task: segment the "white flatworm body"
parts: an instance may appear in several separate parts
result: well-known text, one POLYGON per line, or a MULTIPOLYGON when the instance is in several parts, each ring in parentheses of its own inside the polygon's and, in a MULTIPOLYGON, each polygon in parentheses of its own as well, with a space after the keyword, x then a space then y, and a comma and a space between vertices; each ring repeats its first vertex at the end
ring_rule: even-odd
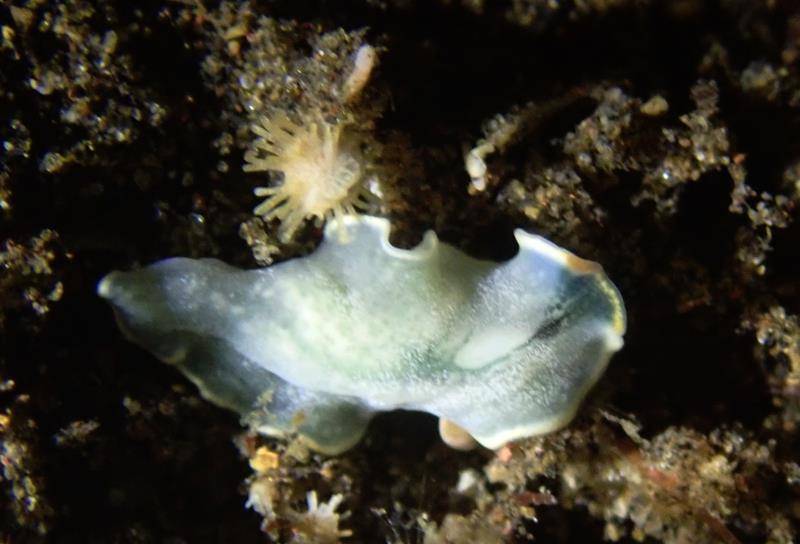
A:
POLYGON ((344 217, 327 226, 323 243, 312 255, 258 270, 242 271, 215 260, 168 259, 134 272, 111 272, 98 286, 99 294, 110 301, 125 335, 168 363, 178 365, 209 400, 238 411, 263 432, 275 435, 296 431, 319 451, 336 454, 357 444, 374 412, 397 409, 420 410, 435 414, 465 430, 486 447, 495 448, 510 440, 555 430, 571 421, 582 398, 603 372, 611 355, 621 347, 626 315, 620 295, 597 264, 579 258, 540 237, 516 230, 520 253, 504 263, 477 260, 440 241, 430 230, 416 248, 403 251, 388 242, 389 224, 384 218, 344 217))

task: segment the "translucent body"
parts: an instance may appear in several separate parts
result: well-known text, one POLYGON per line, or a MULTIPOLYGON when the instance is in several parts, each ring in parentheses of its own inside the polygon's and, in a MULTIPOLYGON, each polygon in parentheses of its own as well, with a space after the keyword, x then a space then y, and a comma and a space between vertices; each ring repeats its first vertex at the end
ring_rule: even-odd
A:
POLYGON ((519 254, 503 264, 477 260, 438 240, 431 231, 414 250, 399 250, 388 243, 388 221, 367 217, 360 220, 345 218, 346 237, 339 236, 329 224, 323 244, 312 255, 259 270, 242 271, 214 260, 169 259, 135 272, 111 272, 97 290, 114 305, 120 326, 129 338, 165 361, 179 366, 213 402, 237 410, 266 434, 298 432, 320 451, 337 454, 359 441, 372 414, 380 410, 407 409, 426 411, 456 423, 487 447, 495 448, 510 440, 556 429, 571 420, 581 399, 603 371, 612 353, 621 347, 626 319, 621 299, 598 265, 583 261, 543 239, 518 230, 519 254))

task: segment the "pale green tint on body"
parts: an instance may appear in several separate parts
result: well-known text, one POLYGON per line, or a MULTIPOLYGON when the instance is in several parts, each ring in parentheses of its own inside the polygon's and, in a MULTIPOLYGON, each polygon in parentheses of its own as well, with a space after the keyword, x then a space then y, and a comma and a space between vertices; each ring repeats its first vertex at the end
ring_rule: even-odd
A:
POLYGON ((356 445, 374 412, 397 409, 422 410, 455 422, 486 447, 495 448, 510 440, 551 431, 569 422, 584 395, 601 375, 612 353, 621 348, 626 319, 622 300, 599 266, 574 256, 542 238, 517 230, 520 253, 504 264, 477 260, 438 240, 431 231, 414 250, 399 250, 388 243, 389 222, 375 217, 345 218, 343 224, 327 226, 323 243, 313 254, 258 270, 242 271, 215 260, 167 259, 135 272, 113 272, 101 281, 97 291, 113 305, 120 326, 128 338, 184 372, 211 401, 239 412, 253 425, 272 436, 296 431, 316 449, 333 455, 356 445))

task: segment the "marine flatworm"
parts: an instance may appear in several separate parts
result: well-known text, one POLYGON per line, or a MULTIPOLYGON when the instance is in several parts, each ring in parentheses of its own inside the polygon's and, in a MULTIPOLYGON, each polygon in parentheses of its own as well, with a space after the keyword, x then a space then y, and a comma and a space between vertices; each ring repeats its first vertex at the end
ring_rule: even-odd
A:
POLYGON ((178 366, 210 401, 240 412, 250 424, 270 436, 296 432, 315 449, 333 455, 356 445, 375 412, 398 409, 420 410, 440 416, 445 437, 455 444, 452 431, 464 430, 486 447, 496 448, 508 441, 554 430, 570 422, 587 391, 601 376, 612 354, 622 346, 626 319, 622 299, 599 265, 579 258, 540 237, 516 229, 519 253, 509 261, 498 263, 475 259, 440 241, 430 230, 413 250, 398 249, 389 243, 389 222, 375 217, 344 217, 327 225, 323 242, 313 255, 246 272, 212 259, 171 258, 133 272, 112 272, 101 281, 97 291, 113 305, 119 324, 126 336, 164 361, 178 366), (336 235, 339 228, 347 229, 347 237, 336 235))

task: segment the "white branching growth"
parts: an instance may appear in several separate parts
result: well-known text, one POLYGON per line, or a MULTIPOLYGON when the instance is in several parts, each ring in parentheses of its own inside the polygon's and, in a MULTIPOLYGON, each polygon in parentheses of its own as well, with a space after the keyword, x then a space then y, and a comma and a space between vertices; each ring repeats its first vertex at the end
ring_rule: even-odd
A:
POLYGON ((250 482, 249 496, 246 506, 254 510, 263 516, 262 530, 274 538, 278 536, 274 531, 275 527, 287 523, 291 529, 292 537, 287 541, 293 544, 339 544, 342 538, 352 537, 352 530, 340 528, 340 522, 350 516, 348 512, 340 513, 336 512, 343 500, 342 494, 335 494, 326 502, 319 502, 316 492, 312 490, 306 494, 307 511, 300 511, 295 509, 282 491, 275 478, 268 475, 261 475, 250 482))
POLYGON ((298 542, 313 544, 338 544, 341 538, 352 536, 352 531, 339 529, 340 520, 347 517, 349 513, 340 514, 336 512, 344 497, 340 494, 333 495, 328 502, 319 502, 315 491, 309 491, 307 495, 307 512, 297 513, 293 516, 293 531, 298 542))

